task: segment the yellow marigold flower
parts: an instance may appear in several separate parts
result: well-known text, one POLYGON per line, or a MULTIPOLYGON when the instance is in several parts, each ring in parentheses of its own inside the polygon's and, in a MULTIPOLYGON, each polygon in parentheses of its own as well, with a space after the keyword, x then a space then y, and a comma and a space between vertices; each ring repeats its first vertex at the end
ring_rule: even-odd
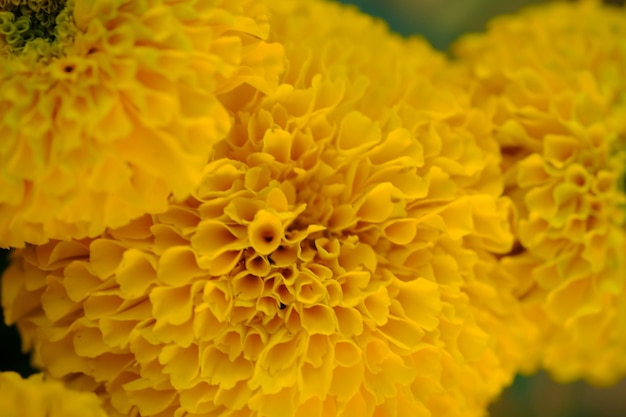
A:
POLYGON ((626 35, 626 11, 591 1, 558 3, 530 10, 520 15, 496 19, 487 34, 468 37, 457 46, 456 53, 471 70, 477 83, 475 103, 493 114, 497 138, 502 148, 507 195, 513 200, 517 210, 515 226, 519 249, 501 261, 502 268, 518 280, 516 292, 528 317, 541 328, 542 334, 533 357, 562 380, 585 377, 597 382, 608 382, 625 374, 626 368, 623 352, 626 347, 625 316, 617 310, 625 296, 626 260, 626 233, 623 208, 626 198, 620 179, 624 177, 626 142, 626 51, 623 40, 626 35), (622 353, 604 355, 609 350, 622 353))
POLYGON ((219 97, 234 119, 229 135, 216 145, 193 197, 183 202, 171 201, 167 212, 144 216, 92 239, 56 241, 19 250, 3 280, 2 295, 7 321, 17 323, 38 364, 58 378, 82 378, 97 386, 114 415, 168 416, 327 417, 483 416, 488 402, 510 381, 515 370, 512 360, 505 323, 515 314, 492 274, 498 255, 510 252, 513 241, 509 228, 510 202, 499 197, 503 188, 499 153, 486 112, 472 108, 462 80, 447 81, 447 61, 419 39, 404 40, 390 34, 383 25, 348 8, 321 1, 272 1, 269 40, 284 45, 287 63, 277 89, 264 93, 245 83, 219 97))
POLYGON ((165 211, 170 193, 177 199, 186 198, 197 185, 198 176, 215 143, 224 137, 230 126, 229 115, 215 97, 245 83, 266 93, 275 87, 282 64, 282 49, 265 41, 269 31, 264 5, 251 0, 157 0, 139 1, 117 0, 1 0, 0 5, 0 123, 0 247, 22 247, 25 242, 41 244, 50 239, 82 238, 101 234, 106 227, 119 227, 144 214, 165 211))
POLYGON ((75 391, 67 387, 60 381, 47 379, 41 374, 33 375, 23 380, 20 375, 14 372, 0 372, 0 414, 4 417, 104 417, 108 416, 102 408, 100 399, 93 393, 75 391))

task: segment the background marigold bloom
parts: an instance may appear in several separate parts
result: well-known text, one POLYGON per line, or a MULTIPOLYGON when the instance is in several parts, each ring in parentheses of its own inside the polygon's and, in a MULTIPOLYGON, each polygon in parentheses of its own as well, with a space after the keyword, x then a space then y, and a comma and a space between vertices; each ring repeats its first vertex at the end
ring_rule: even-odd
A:
POLYGON ((62 382, 45 378, 42 374, 33 375, 23 380, 18 373, 10 372, 0 372, 0 408, 2 417, 106 417, 107 415, 102 408, 100 399, 94 393, 75 391, 65 386, 62 382))
POLYGON ((623 353, 625 346, 623 300, 625 296, 626 260, 626 237, 623 206, 626 201, 623 185, 626 144, 626 51, 623 40, 626 35, 626 11, 591 1, 562 3, 529 10, 519 15, 496 19, 487 34, 467 37, 457 45, 456 53, 471 71, 477 83, 474 96, 476 103, 493 114, 497 138, 502 148, 507 194, 514 202, 517 212, 515 223, 518 249, 501 261, 502 271, 518 281, 516 292, 528 317, 542 329, 528 365, 531 369, 537 361, 562 380, 584 377, 598 383, 610 382, 624 375, 626 364, 623 353))
POLYGON ((267 16, 263 5, 249 0, 150 1, 97 0, 41 1, 2 1, 0 9, 0 139, 0 247, 21 247, 26 242, 40 244, 50 239, 82 238, 101 234, 106 227, 119 227, 144 214, 165 211, 170 193, 177 199, 185 199, 197 184, 198 176, 215 143, 224 137, 230 126, 229 115, 215 97, 245 83, 266 93, 276 86, 278 72, 282 69, 282 48, 265 42, 268 32, 267 16))
POLYGON ((7 320, 18 324, 27 346, 34 348, 36 362, 52 375, 99 387, 113 415, 290 417, 355 416, 479 416, 516 370, 514 337, 506 334, 505 323, 522 321, 501 282, 493 274, 498 255, 510 252, 513 238, 509 230, 510 202, 499 197, 503 188, 499 153, 486 112, 471 107, 462 72, 449 72, 444 58, 419 39, 404 40, 388 33, 384 25, 349 8, 318 1, 272 1, 269 40, 284 46, 287 60, 278 88, 267 92, 245 83, 219 96, 234 121, 228 136, 216 145, 192 199, 171 202, 166 212, 148 215, 92 239, 56 241, 19 250, 3 279, 2 296, 7 320))

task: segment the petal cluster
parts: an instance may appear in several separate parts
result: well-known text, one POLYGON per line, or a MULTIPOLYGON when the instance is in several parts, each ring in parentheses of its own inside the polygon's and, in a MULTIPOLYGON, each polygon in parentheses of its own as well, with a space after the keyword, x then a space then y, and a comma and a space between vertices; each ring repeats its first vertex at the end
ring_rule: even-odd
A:
POLYGON ((626 368, 623 352, 625 347, 623 301, 625 294, 626 264, 625 191, 623 186, 626 146, 626 52, 622 40, 626 34, 626 11, 592 1, 551 5, 496 20, 486 34, 468 37, 457 45, 456 54, 472 73, 476 83, 474 98, 476 105, 491 112, 502 153, 507 196, 511 198, 516 208, 514 223, 518 248, 501 261, 501 269, 518 280, 516 293, 528 317, 539 327, 541 334, 529 363, 538 362, 563 380, 584 377, 605 384, 625 374, 626 368))
POLYGON ((264 4, 248 0, 223 1, 119 0, 76 0, 58 1, 36 0, 32 1, 3 1, 0 6, 0 138, 0 247, 21 247, 26 243, 43 244, 49 239, 83 238, 97 236, 107 227, 119 227, 144 214, 165 211, 169 195, 182 200, 197 186, 199 174, 215 143, 224 137, 230 127, 229 115, 215 97, 245 83, 266 92, 275 87, 283 64, 282 47, 266 42, 269 28, 264 4))
POLYGON ((418 39, 393 36, 384 25, 350 8, 319 0, 32 0, 0 0, 0 246, 16 247, 0 291, 6 322, 18 325, 25 347, 45 374, 23 380, 14 373, 0 373, 0 410, 12 410, 28 398, 29 416, 73 415, 153 417, 457 417, 479 417, 517 371, 543 366, 564 382, 579 377, 606 384, 626 374, 626 235, 626 47, 626 11, 591 1, 553 4, 495 21, 486 34, 465 37, 455 48, 455 63, 418 39), (69 391, 68 386, 93 391, 96 395, 69 391))
POLYGON ((3 417, 108 417, 101 406, 101 402, 95 393, 75 391, 65 386, 62 382, 45 378, 43 374, 33 375, 23 380, 20 375, 14 372, 0 372, 0 379, 0 409, 3 417))
POLYGON ((471 106, 462 73, 448 70, 446 60, 418 39, 403 40, 390 34, 383 25, 348 8, 311 0, 271 2, 268 41, 282 44, 287 60, 277 88, 267 89, 245 82, 218 96, 233 121, 228 136, 216 144, 193 195, 184 201, 171 200, 165 212, 144 216, 93 238, 50 242, 19 249, 3 280, 2 295, 7 320, 18 324, 27 346, 34 348, 36 362, 57 378, 80 379, 97 387, 112 415, 173 416, 319 417, 328 416, 481 416, 488 402, 512 379, 516 354, 506 342, 504 320, 516 316, 496 274, 497 256, 510 252, 514 240, 509 228, 511 204, 500 196, 503 190, 500 155, 487 112, 471 106))

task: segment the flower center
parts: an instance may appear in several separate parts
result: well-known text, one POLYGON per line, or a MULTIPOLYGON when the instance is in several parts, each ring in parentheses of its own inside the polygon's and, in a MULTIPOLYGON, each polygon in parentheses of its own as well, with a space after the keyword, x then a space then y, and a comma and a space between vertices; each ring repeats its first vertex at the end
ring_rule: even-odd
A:
POLYGON ((54 47, 58 40, 68 34, 67 23, 71 21, 71 14, 68 9, 65 0, 42 0, 36 1, 28 0, 0 0, 0 47, 4 55, 21 53, 31 48, 37 51, 39 55, 56 55, 54 47))

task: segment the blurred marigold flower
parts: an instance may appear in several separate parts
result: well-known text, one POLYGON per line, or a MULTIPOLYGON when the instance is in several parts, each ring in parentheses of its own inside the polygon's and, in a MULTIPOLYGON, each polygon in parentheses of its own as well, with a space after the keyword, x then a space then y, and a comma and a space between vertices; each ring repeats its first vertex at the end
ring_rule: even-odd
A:
POLYGON ((7 417, 104 417, 108 416, 102 408, 100 399, 94 393, 75 391, 65 386, 62 382, 45 378, 42 374, 33 375, 23 380, 20 375, 14 372, 0 372, 0 415, 7 417))
POLYGON ((456 54, 471 71, 476 81, 474 101, 493 115, 497 138, 502 149, 507 194, 513 201, 517 211, 515 224, 519 248, 501 261, 501 271, 519 282, 516 291, 528 318, 542 330, 534 344, 537 350, 528 352, 528 368, 539 362, 561 380, 585 377, 596 383, 610 383, 625 374, 626 314, 620 306, 626 298, 626 233, 624 223, 624 170, 626 165, 626 49, 623 40, 626 36, 626 11, 591 1, 552 4, 532 9, 518 15, 495 19, 487 34, 467 37, 456 46, 456 54))
POLYGON ((447 60, 419 39, 404 40, 388 33, 383 24, 345 7, 315 0, 270 2, 269 41, 283 45, 287 60, 277 88, 264 90, 245 82, 218 96, 233 121, 227 137, 216 144, 193 196, 184 201, 171 200, 166 212, 143 216, 91 239, 51 241, 17 250, 2 283, 2 301, 8 322, 17 323, 27 347, 34 350, 35 362, 51 375, 96 388, 113 416, 213 416, 288 417, 357 416, 361 417, 482 416, 488 403, 512 378, 521 354, 506 326, 523 322, 507 282, 493 275, 498 256, 510 252, 514 240, 509 228, 511 204, 504 198, 500 155, 487 112, 471 106, 464 72, 449 71, 447 60))
POLYGON ((6 0, 0 2, 0 138, 0 247, 22 247, 25 242, 41 244, 50 239, 84 238, 98 235, 107 227, 119 227, 144 214, 165 211, 170 193, 177 199, 185 199, 197 185, 198 176, 215 143, 224 137, 230 127, 229 115, 215 97, 245 83, 266 93, 275 87, 284 61, 280 45, 266 43, 268 24, 264 5, 248 0, 152 1, 104 0, 32 1, 6 0))

